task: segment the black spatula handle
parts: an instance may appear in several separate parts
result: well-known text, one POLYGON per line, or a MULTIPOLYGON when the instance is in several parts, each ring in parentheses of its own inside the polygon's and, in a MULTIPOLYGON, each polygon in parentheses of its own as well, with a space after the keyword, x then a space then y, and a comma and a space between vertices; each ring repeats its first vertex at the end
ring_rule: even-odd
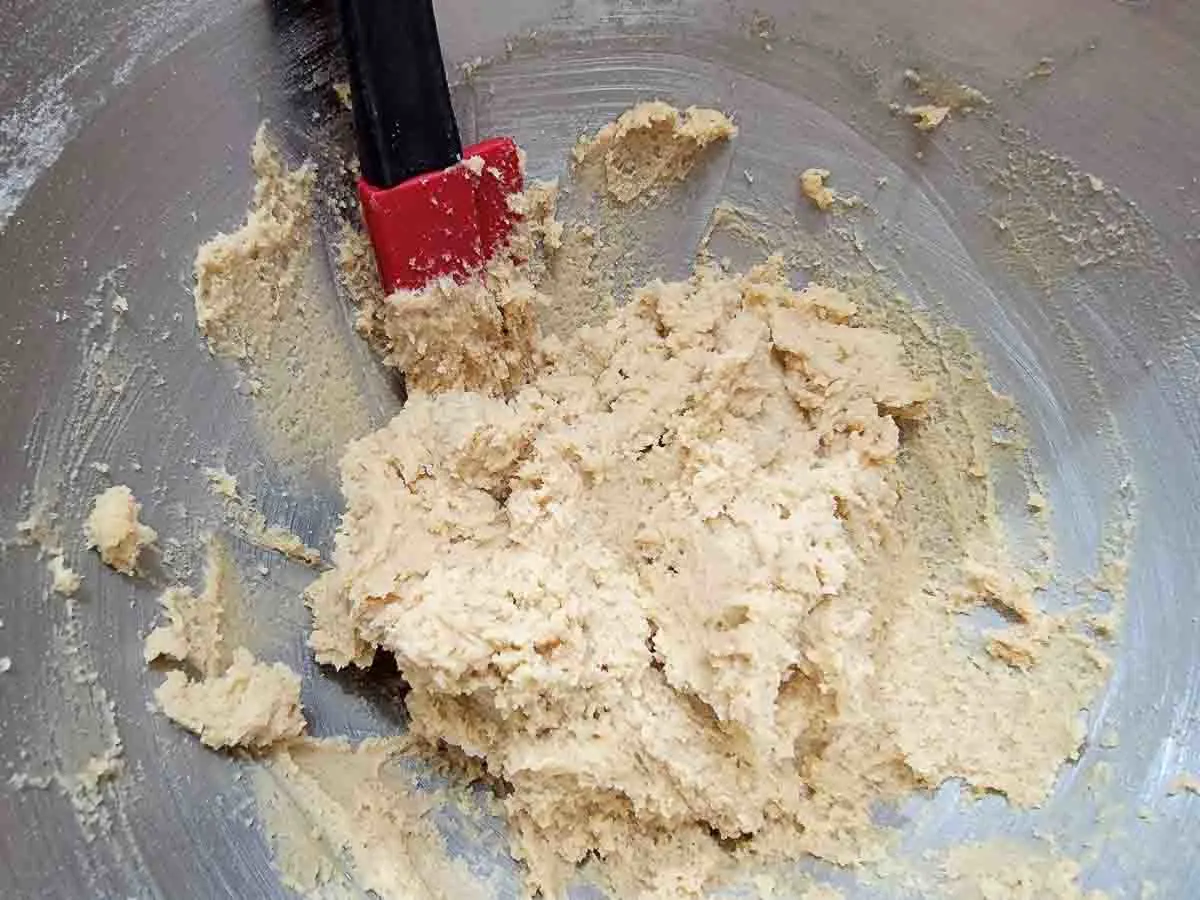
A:
POLYGON ((379 188, 393 187, 411 177, 445 168, 461 160, 462 146, 451 103, 433 9, 432 0, 339 0, 343 43, 348 56, 354 118, 362 174, 368 183, 379 188))

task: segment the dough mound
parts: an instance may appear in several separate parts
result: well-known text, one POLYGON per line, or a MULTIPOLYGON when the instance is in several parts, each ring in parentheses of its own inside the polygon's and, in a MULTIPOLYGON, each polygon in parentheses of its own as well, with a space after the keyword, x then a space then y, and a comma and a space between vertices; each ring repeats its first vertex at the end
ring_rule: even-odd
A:
POLYGON ((152 544, 158 538, 155 530, 139 522, 141 507, 128 486, 114 485, 94 498, 92 510, 84 526, 89 546, 97 549, 103 562, 121 573, 132 575, 136 574, 138 558, 143 548, 152 544))
POLYGON ((300 701, 300 677, 283 663, 266 664, 258 662, 248 650, 239 647, 233 654, 233 662, 222 675, 195 681, 180 671, 170 671, 154 695, 163 713, 178 724, 196 733, 204 744, 215 749, 237 747, 264 749, 280 742, 299 737, 305 728, 300 701))
POLYGON ((829 287, 790 288, 775 261, 738 278, 705 269, 687 283, 653 284, 604 326, 585 328, 549 360, 546 371, 508 403, 476 393, 416 394, 388 427, 350 446, 342 465, 347 507, 334 562, 316 590, 314 645, 320 661, 342 665, 376 645, 392 650, 412 690, 407 702, 417 734, 460 747, 514 786, 508 807, 536 883, 553 884, 590 851, 617 852, 633 819, 639 828, 736 837, 757 833, 768 820, 795 817, 810 791, 800 761, 820 743, 819 719, 827 704, 806 634, 806 620, 842 591, 898 498, 888 474, 899 446, 898 418, 920 417, 932 387, 908 374, 898 337, 849 323, 855 304, 829 287))

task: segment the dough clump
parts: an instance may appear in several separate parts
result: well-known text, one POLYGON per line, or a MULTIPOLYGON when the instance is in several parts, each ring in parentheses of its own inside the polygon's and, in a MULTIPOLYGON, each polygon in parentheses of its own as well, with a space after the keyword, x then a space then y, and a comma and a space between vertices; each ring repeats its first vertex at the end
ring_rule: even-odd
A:
POLYGON ((157 538, 156 530, 139 521, 141 506, 128 486, 114 485, 94 498, 92 510, 85 524, 85 531, 89 547, 97 548, 103 562, 120 572, 129 575, 136 574, 139 555, 144 548, 154 543, 157 538))
POLYGON ((256 178, 252 205, 243 226, 231 234, 219 234, 201 246, 195 261, 195 306, 198 326, 213 354, 265 364, 272 354, 273 344, 269 322, 279 319, 285 305, 297 303, 304 269, 296 264, 305 260, 310 240, 311 213, 309 203, 315 171, 307 165, 289 172, 282 157, 269 141, 265 125, 258 129, 250 154, 256 178))
POLYGON ((559 897, 578 863, 593 853, 605 860, 618 896, 699 894, 729 857, 720 840, 743 840, 746 853, 819 856, 844 865, 881 857, 887 840, 870 818, 873 806, 957 777, 1026 805, 1042 801, 1084 737, 1077 713, 1103 677, 1106 661, 1069 621, 1037 611, 1032 582, 1004 562, 1002 537, 990 530, 987 508, 941 513, 938 480, 961 446, 921 445, 936 383, 911 373, 900 337, 859 322, 856 302, 830 286, 791 287, 777 258, 740 277, 703 267, 687 282, 650 284, 603 325, 584 327, 563 344, 547 343, 543 370, 510 398, 477 392, 416 393, 386 428, 349 446, 341 468, 347 505, 331 569, 310 593, 317 660, 339 666, 369 662, 377 646, 392 652, 411 690, 407 700, 414 736, 476 757, 513 788, 504 802, 533 887, 559 897), (978 605, 1007 609, 1015 621, 990 637, 1004 652, 966 641, 959 615, 978 605), (898 464, 904 433, 916 435, 911 453, 928 456, 916 466, 898 464), (953 519, 984 523, 967 538, 943 532, 953 519))
POLYGON ((737 135, 737 126, 721 111, 692 106, 683 111, 660 101, 639 103, 621 115, 616 121, 601 128, 594 136, 581 138, 573 152, 575 164, 584 179, 595 178, 607 196, 621 204, 651 197, 664 186, 686 179, 706 148, 715 143, 726 141, 737 135))
POLYGON ((914 120, 913 125, 918 131, 931 132, 940 126, 947 119, 952 109, 948 106, 940 106, 931 104, 906 106, 904 110, 905 114, 911 116, 914 120))
POLYGON ((835 196, 832 190, 826 186, 826 181, 830 176, 830 170, 818 168, 809 168, 802 172, 800 178, 801 191, 813 204, 819 211, 827 211, 834 205, 835 196))
POLYGON ((168 620, 146 636, 143 653, 147 663, 165 660, 186 668, 170 671, 154 694, 162 712, 173 721, 198 735, 203 743, 215 749, 239 747, 261 750, 302 735, 306 727, 300 700, 301 677, 283 663, 267 664, 257 661, 249 650, 237 646, 231 653, 224 626, 239 593, 236 571, 224 545, 215 538, 209 539, 204 588, 199 597, 185 586, 170 587, 159 600, 168 620))
POLYGON ((221 676, 194 681, 181 671, 168 672, 165 682, 155 691, 155 697, 163 713, 178 724, 196 733, 204 744, 215 749, 238 747, 264 749, 302 734, 306 724, 300 707, 300 677, 283 663, 266 664, 259 662, 243 647, 234 651, 232 664, 221 676))
POLYGON ((60 552, 51 556, 47 562, 47 569, 51 577, 51 587, 53 591, 63 596, 72 596, 77 592, 82 584, 82 576, 66 564, 60 552))

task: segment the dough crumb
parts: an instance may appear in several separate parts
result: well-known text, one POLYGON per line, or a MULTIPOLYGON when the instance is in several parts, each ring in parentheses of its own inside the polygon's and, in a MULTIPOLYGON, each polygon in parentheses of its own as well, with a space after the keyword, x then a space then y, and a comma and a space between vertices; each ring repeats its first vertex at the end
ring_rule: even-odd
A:
POLYGON ((931 132, 941 125, 947 118, 952 110, 949 106, 940 106, 928 104, 913 106, 905 106, 904 113, 914 118, 914 127, 918 130, 924 132, 931 132))
POLYGON ((300 736, 306 727, 300 700, 300 677, 284 663, 259 663, 246 648, 238 648, 228 669, 219 676, 193 680, 181 671, 170 671, 154 695, 163 714, 179 725, 197 734, 204 744, 214 749, 243 748, 260 750, 300 736))
POLYGON ((353 110, 351 85, 345 81, 339 81, 332 84, 332 88, 339 103, 345 110, 349 111, 353 110))
POLYGON ((85 531, 89 547, 97 549, 103 562, 123 574, 136 575, 139 555, 144 548, 153 544, 157 538, 156 531, 138 520, 142 505, 135 499, 131 489, 124 485, 114 485, 100 494, 94 499, 92 511, 85 524, 85 531))
POLYGON ((1167 792, 1168 796, 1175 796, 1185 792, 1200 795, 1200 777, 1192 774, 1184 774, 1175 778, 1169 786, 1167 792))
POLYGON ((737 128, 730 118, 718 110, 692 106, 682 111, 662 101, 643 102, 626 111, 614 122, 603 127, 593 136, 581 137, 573 152, 574 163, 583 180, 594 179, 607 196, 621 204, 651 199, 663 186, 686 179, 707 147, 736 137, 737 128))
POLYGON ((61 554, 54 554, 47 562, 47 568, 51 576, 51 587, 54 592, 64 596, 73 596, 79 589, 83 580, 81 575, 66 565, 61 554))
POLYGON ((1055 70, 1055 60, 1050 57, 1043 57, 1026 75, 1026 79, 1048 78, 1054 74, 1055 70))
POLYGON ((826 186, 826 181, 832 173, 827 169, 817 168, 809 168, 802 172, 800 178, 800 184, 801 192, 815 205, 818 210, 827 211, 833 207, 835 200, 835 196, 832 190, 826 186))
POLYGON ((223 468, 206 468, 204 472, 213 493, 231 500, 239 500, 238 482, 236 477, 223 468))

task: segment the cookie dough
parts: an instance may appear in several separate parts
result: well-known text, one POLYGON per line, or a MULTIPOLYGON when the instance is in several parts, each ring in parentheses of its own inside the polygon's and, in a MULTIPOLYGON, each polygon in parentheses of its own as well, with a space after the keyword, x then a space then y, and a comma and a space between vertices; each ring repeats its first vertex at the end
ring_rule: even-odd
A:
POLYGON ((941 106, 930 104, 915 105, 906 106, 904 112, 915 120, 913 124, 918 131, 931 132, 941 125, 947 118, 952 110, 949 106, 941 106))
POLYGON ((283 663, 259 663, 245 647, 234 651, 232 663, 224 673, 216 677, 193 680, 181 671, 170 671, 154 696, 163 713, 181 726, 196 733, 204 744, 215 749, 242 747, 250 749, 263 749, 303 734, 306 725, 301 709, 299 676, 283 663))
POLYGON ((220 540, 209 540, 203 592, 198 596, 182 585, 169 588, 159 600, 168 620, 146 636, 143 653, 147 662, 169 661, 184 668, 170 671, 154 695, 162 712, 174 722, 196 733, 203 743, 215 749, 239 747, 260 750, 301 735, 305 728, 300 699, 300 677, 283 663, 264 664, 243 647, 230 648, 225 628, 231 605, 237 602, 237 577, 232 562, 220 540))
POLYGON ((681 111, 660 100, 638 104, 621 115, 616 121, 601 128, 594 136, 581 138, 574 151, 574 161, 581 178, 597 182, 604 194, 621 204, 648 199, 664 187, 687 177, 705 150, 711 145, 729 140, 738 134, 736 125, 721 111, 693 106, 681 111))
POLYGON ((1010 841, 996 841, 987 843, 969 844, 951 848, 942 867, 950 900, 993 900, 998 897, 1007 900, 1109 900, 1109 895, 1099 890, 1087 890, 1080 885, 1081 866, 1076 861, 1055 855, 1042 847, 1023 845, 1010 841))
POLYGON ((144 643, 143 653, 147 664, 164 659, 189 666, 203 677, 218 676, 230 663, 230 655, 225 645, 223 626, 232 583, 236 576, 232 569, 232 563, 221 544, 214 539, 209 542, 203 592, 199 597, 185 586, 171 586, 158 599, 167 620, 148 635, 144 643))
POLYGON ((1032 583, 1005 563, 1001 540, 977 558, 952 542, 923 547, 936 490, 897 462, 904 434, 921 433, 936 397, 935 382, 911 372, 899 337, 859 322, 857 304, 831 287, 791 288, 779 259, 739 276, 703 268, 689 282, 649 284, 607 322, 545 347, 543 369, 511 398, 482 391, 416 392, 389 426, 349 447, 342 468, 347 507, 331 570, 311 594, 317 660, 339 666, 367 661, 378 646, 392 652, 411 689, 407 702, 414 734, 481 759, 512 787, 506 807, 533 886, 558 897, 580 861, 594 853, 606 860, 621 897, 664 887, 660 882, 686 872, 697 893, 728 857, 721 841, 742 841, 744 852, 813 854, 847 865, 879 856, 887 841, 870 819, 873 805, 957 777, 1025 804, 1039 803, 1082 740, 1076 712, 1103 676, 1105 660, 1069 623, 1036 612, 1032 583), (1026 649, 1028 665, 1016 666, 964 641, 958 613, 972 606, 1005 606, 1017 621, 995 638, 1026 649))
POLYGON ((828 211, 834 205, 835 197, 833 191, 826 186, 826 181, 830 176, 830 170, 818 168, 809 168, 802 172, 800 178, 800 185, 801 191, 813 204, 819 211, 828 211))
POLYGON ((60 552, 50 557, 47 562, 47 569, 51 577, 51 587, 54 592, 64 596, 72 596, 77 592, 82 584, 82 576, 67 565, 60 552))
POLYGON ((290 168, 263 125, 256 134, 250 157, 256 177, 251 205, 240 228, 214 236, 198 249, 194 263, 195 283, 194 302, 197 325, 212 355, 230 360, 240 393, 249 397, 255 423, 273 456, 293 471, 333 473, 347 437, 364 435, 371 429, 370 414, 361 383, 360 363, 348 345, 355 339, 343 329, 340 313, 330 304, 324 262, 313 253, 313 190, 315 174, 311 164, 290 168))
MULTIPOLYGON (((720 886, 734 863, 782 863, 810 854, 847 867, 884 858, 893 840, 874 813, 951 779, 1026 807, 1042 802, 1084 739, 1079 715, 1105 677, 1107 661, 1077 612, 1042 610, 1036 581, 1011 562, 988 473, 998 402, 981 367, 925 323, 823 285, 796 286, 778 257, 742 275, 703 265, 689 281, 642 285, 622 309, 575 329, 544 329, 538 314, 569 305, 573 267, 595 255, 563 252, 577 226, 555 221, 556 188, 537 184, 513 201, 522 215, 509 247, 476 279, 382 297, 364 239, 343 241, 339 268, 359 305, 358 328, 407 381, 409 403, 386 427, 349 445, 341 465, 346 505, 332 568, 307 591, 317 661, 338 667, 370 665, 379 649, 392 653, 407 684, 412 740, 500 781, 515 854, 526 866, 531 891, 558 898, 589 859, 612 896, 700 897, 720 886), (999 611, 1005 624, 975 629, 971 612, 999 611)), ((168 594, 166 630, 148 652, 184 665, 160 690, 162 708, 213 746, 269 747, 265 809, 287 806, 312 824, 270 823, 290 885, 319 891, 329 884, 317 845, 336 847, 337 875, 392 898, 411 895, 408 839, 424 829, 402 790, 378 801, 380 761, 397 749, 292 740, 303 728, 296 675, 239 650, 214 664, 188 635, 210 633, 203 594, 168 594)), ((723 114, 644 103, 577 146, 575 176, 603 196, 608 216, 663 193, 735 127, 723 114)), ((993 876, 969 859, 945 875, 967 890, 993 876)), ((214 481, 227 498, 237 486, 226 476, 214 481)))
POLYGON ((310 199, 315 173, 309 165, 290 171, 269 139, 264 125, 257 132, 251 153, 256 180, 252 205, 244 225, 233 233, 218 235, 202 246, 195 261, 195 309, 199 331, 205 336, 211 353, 263 364, 272 356, 272 334, 266 323, 279 319, 286 308, 296 302, 304 272, 303 265, 309 250, 311 221, 310 199))
POLYGON ((139 555, 144 548, 154 543, 157 538, 155 530, 139 521, 141 506, 128 486, 114 485, 94 498, 92 510, 85 524, 85 531, 89 546, 97 549, 103 562, 120 572, 129 575, 136 574, 139 555))

